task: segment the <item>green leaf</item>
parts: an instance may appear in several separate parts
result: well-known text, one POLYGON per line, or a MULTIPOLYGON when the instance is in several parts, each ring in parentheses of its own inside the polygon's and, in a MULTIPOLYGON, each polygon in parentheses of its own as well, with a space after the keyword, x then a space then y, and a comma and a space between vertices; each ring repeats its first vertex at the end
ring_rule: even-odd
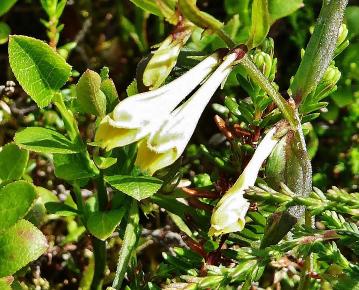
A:
POLYGON ((64 203, 58 202, 47 202, 46 204, 45 202, 45 207, 48 213, 52 214, 56 214, 60 216, 75 216, 79 214, 78 210, 64 203))
POLYGON ((337 1, 324 1, 323 6, 320 12, 316 26, 307 46, 305 53, 291 85, 290 90, 293 97, 298 100, 304 100, 309 93, 314 90, 326 71, 333 57, 339 32, 343 18, 344 11, 347 4, 347 0, 339 0, 337 1))
POLYGON ((136 246, 140 232, 139 221, 139 214, 137 202, 136 200, 133 200, 129 211, 128 219, 124 237, 122 245, 119 256, 115 278, 112 285, 113 288, 120 289, 123 280, 129 264, 130 258, 136 246))
POLYGON ((14 35, 10 36, 9 47, 9 57, 10 65, 16 78, 27 94, 31 96, 38 106, 43 107, 47 106, 51 101, 54 95, 67 81, 71 73, 71 66, 67 64, 63 58, 44 42, 27 36, 14 35))
POLYGON ((93 71, 88 69, 80 78, 76 86, 76 91, 77 99, 81 107, 82 111, 98 116, 103 117, 106 113, 106 98, 105 94, 101 90, 101 78, 99 74, 93 71))
POLYGON ((138 90, 137 81, 135 78, 126 89, 126 93, 128 97, 134 95, 138 94, 138 90))
POLYGON ((263 42, 269 32, 270 24, 268 9, 268 4, 267 0, 254 0, 252 6, 252 22, 250 30, 249 38, 247 42, 247 45, 249 49, 255 48, 263 42))
POLYGON ((51 153, 72 154, 80 152, 83 148, 79 145, 75 144, 64 136, 56 131, 40 127, 28 127, 21 131, 16 133, 14 140, 16 144, 23 148, 27 149, 31 151, 42 153, 51 153))
POLYGON ((250 22, 250 17, 249 0, 240 0, 242 1, 234 0, 225 0, 224 3, 225 9, 227 13, 227 14, 234 15, 238 14, 239 15, 239 19, 241 23, 245 28, 250 22))
POLYGON ((115 164, 116 164, 117 160, 117 158, 109 157, 93 156, 93 159, 96 165, 99 169, 106 169, 110 167, 115 164))
POLYGON ((54 154, 53 159, 54 157, 54 161, 55 173, 56 177, 66 180, 72 180, 83 179, 92 177, 96 175, 96 173, 90 166, 87 159, 81 154, 74 154, 68 155, 58 154, 54 154))
POLYGON ((297 10, 298 9, 304 6, 303 1, 304 0, 292 0, 288 1, 278 0, 268 0, 268 8, 271 22, 273 23, 274 22, 278 19, 285 17, 291 14, 297 10))
POLYGON ((12 287, 10 286, 12 283, 14 279, 12 276, 7 276, 9 277, 0 278, 0 289, 5 290, 12 290, 12 287))
POLYGON ((150 0, 130 0, 131 2, 137 6, 145 11, 158 16, 162 16, 162 14, 156 3, 156 1, 150 0))
POLYGON ((0 16, 4 15, 6 12, 10 10, 13 5, 18 1, 16 0, 1 0, 0 3, 0 16))
POLYGON ((120 223, 126 211, 125 207, 120 208, 122 209, 118 209, 107 211, 90 213, 89 217, 87 221, 87 227, 91 234, 93 234, 97 238, 101 240, 105 240, 110 237, 116 228, 120 223))
POLYGON ((10 27, 4 22, 0 22, 0 44, 3 44, 7 42, 8 40, 9 34, 10 36, 11 31, 10 27))
POLYGON ((345 16, 349 33, 351 39, 356 36, 359 35, 359 7, 357 6, 349 6, 345 11, 345 16))
POLYGON ((11 143, 4 146, 0 152, 0 182, 16 180, 21 178, 26 168, 29 156, 29 154, 27 150, 20 149, 16 144, 11 143))
POLYGON ((117 104, 119 103, 119 97, 114 83, 112 79, 105 79, 107 80, 103 80, 101 84, 101 90, 105 95, 107 100, 106 111, 108 113, 112 112, 117 104))
POLYGON ((273 214, 268 218, 263 237, 261 241, 260 248, 265 248, 271 245, 275 245, 283 238, 284 238, 294 225, 296 224, 297 220, 296 218, 286 211, 282 212, 277 212, 273 214))
POLYGON ((152 177, 148 177, 140 176, 137 177, 122 175, 118 176, 111 176, 105 177, 105 181, 109 183, 113 187, 122 192, 134 198, 139 201, 146 198, 150 197, 156 193, 160 189, 162 185, 162 181, 156 178, 152 177))
POLYGON ((34 202, 37 195, 34 187, 30 184, 24 181, 16 181, 5 186, 0 189, 0 232, 12 226, 19 220, 25 216, 32 206, 34 202))
POLYGON ((10 228, 0 236, 0 278, 14 273, 32 261, 36 259, 45 252, 48 246, 46 238, 38 229, 29 222, 25 220, 21 220, 10 228))

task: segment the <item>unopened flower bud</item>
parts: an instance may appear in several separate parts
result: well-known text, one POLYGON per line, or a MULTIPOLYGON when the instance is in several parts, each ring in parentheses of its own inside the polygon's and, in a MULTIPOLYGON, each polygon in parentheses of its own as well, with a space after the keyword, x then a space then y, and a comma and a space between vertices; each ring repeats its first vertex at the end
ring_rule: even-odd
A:
POLYGON ((154 52, 152 57, 146 66, 143 75, 143 84, 151 89, 157 88, 161 86, 171 72, 177 61, 178 56, 183 46, 184 46, 191 35, 194 27, 193 25, 180 22, 182 23, 178 24, 174 32, 167 37, 162 43, 158 49, 154 52))
POLYGON ((270 55, 264 52, 260 51, 254 55, 253 60, 256 65, 259 69, 267 78, 274 79, 276 68, 272 65, 276 63, 270 55))
POLYGON ((348 30, 346 26, 346 24, 342 24, 339 30, 339 33, 338 38, 336 44, 337 48, 338 47, 346 40, 348 34, 348 30))
POLYGON ((260 49, 264 52, 270 55, 273 55, 274 49, 274 41, 273 39, 269 37, 270 38, 266 38, 260 46, 260 49))
POLYGON ((323 83, 328 86, 334 87, 336 84, 339 80, 341 76, 341 73, 337 67, 333 65, 332 65, 330 66, 329 66, 324 75, 321 81, 323 83))
POLYGON ((77 99, 81 107, 84 112, 92 114, 103 117, 106 113, 106 98, 105 94, 101 90, 101 79, 100 75, 93 71, 88 69, 80 78, 76 86, 76 91, 77 99))

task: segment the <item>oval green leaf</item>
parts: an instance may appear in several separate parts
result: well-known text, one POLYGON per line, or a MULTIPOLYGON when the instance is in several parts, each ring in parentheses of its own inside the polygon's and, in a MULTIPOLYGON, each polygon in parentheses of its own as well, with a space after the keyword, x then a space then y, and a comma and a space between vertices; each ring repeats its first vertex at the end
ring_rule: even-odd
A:
POLYGON ((270 22, 268 8, 268 4, 267 0, 254 0, 252 6, 252 22, 250 30, 249 38, 247 42, 247 45, 249 49, 255 48, 263 42, 267 35, 269 31, 270 26, 270 22))
POLYGON ((34 187, 30 184, 24 181, 16 181, 5 186, 0 189, 0 232, 12 226, 19 220, 25 216, 32 206, 34 202, 37 195, 34 187))
POLYGON ((27 94, 36 102, 38 106, 43 107, 47 106, 51 101, 55 93, 65 84, 69 77, 71 72, 71 67, 65 60, 43 41, 31 37, 16 35, 11 35, 9 42, 9 57, 10 65, 16 78, 27 94))
POLYGON ((68 139, 63 135, 53 130, 48 129, 39 127, 28 127, 21 131, 16 133, 14 140, 17 145, 28 150, 41 153, 51 153, 72 154, 80 152, 82 148, 68 139))
POLYGON ((0 22, 0 44, 3 44, 7 42, 8 40, 9 34, 10 36, 11 31, 10 27, 4 22, 0 22))
POLYGON ((111 236, 114 231, 121 221, 126 211, 125 207, 120 208, 122 209, 117 209, 108 211, 100 212, 96 212, 90 213, 87 223, 87 227, 91 234, 100 240, 104 240, 111 236))
POLYGON ((1 0, 0 3, 0 16, 4 15, 7 11, 8 12, 17 1, 18 0, 1 0))
POLYGON ((24 173, 26 167, 28 162, 29 154, 27 150, 20 149, 16 144, 11 143, 4 146, 0 152, 0 182, 6 181, 10 181, 20 179, 24 173))
POLYGON ((160 189, 162 185, 162 181, 156 178, 151 177, 139 176, 137 177, 121 175, 122 176, 111 176, 105 177, 106 182, 108 182, 111 186, 124 193, 134 198, 139 201, 146 198, 150 197, 156 193, 160 189))
POLYGON ((46 239, 42 232, 29 222, 25 220, 21 220, 10 228, 0 236, 0 277, 11 275, 32 261, 36 259, 45 252, 48 246, 46 239))

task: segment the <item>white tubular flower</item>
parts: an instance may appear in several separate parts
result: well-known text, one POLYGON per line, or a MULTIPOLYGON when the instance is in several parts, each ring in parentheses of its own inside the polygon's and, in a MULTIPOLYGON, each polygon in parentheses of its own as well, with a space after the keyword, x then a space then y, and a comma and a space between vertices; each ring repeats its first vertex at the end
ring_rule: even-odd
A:
POLYGON ((229 189, 216 206, 211 217, 211 227, 209 231, 209 235, 218 235, 240 231, 244 228, 245 222, 245 216, 249 207, 249 203, 243 196, 245 190, 254 185, 259 171, 264 161, 268 157, 279 140, 275 135, 277 128, 273 127, 266 135, 260 143, 255 152, 252 158, 234 185, 229 189))
POLYGON ((167 120, 161 126, 158 130, 152 132, 147 139, 142 141, 139 145, 137 157, 135 164, 143 170, 152 174, 157 170, 172 164, 181 156, 195 129, 199 119, 204 109, 211 98, 220 85, 227 77, 232 70, 233 64, 236 60, 238 55, 235 52, 225 57, 224 61, 196 92, 183 104, 171 113, 167 120))
POLYGON ((221 58, 220 53, 216 52, 209 56, 183 75, 166 85, 158 89, 128 97, 117 105, 112 113, 108 115, 102 120, 96 133, 95 140, 100 146, 109 150, 116 147, 124 146, 137 141, 157 129, 160 125, 177 106, 183 100, 212 72, 214 67, 217 66, 221 58))

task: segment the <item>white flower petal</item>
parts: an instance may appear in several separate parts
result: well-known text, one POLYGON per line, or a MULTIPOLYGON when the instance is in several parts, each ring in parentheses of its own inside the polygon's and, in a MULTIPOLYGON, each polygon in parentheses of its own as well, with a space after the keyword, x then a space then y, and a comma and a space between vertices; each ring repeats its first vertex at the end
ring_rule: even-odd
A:
POLYGON ((151 132, 156 131, 160 125, 169 115, 176 106, 195 88, 203 81, 218 63, 220 55, 217 51, 202 61, 193 68, 172 82, 158 89, 128 97, 117 105, 112 113, 104 118, 100 124, 95 137, 95 141, 101 144, 101 146, 109 150, 113 148, 126 145, 137 141, 145 137, 151 132))
POLYGON ((163 124, 158 131, 155 131, 148 137, 147 148, 139 151, 136 163, 145 170, 152 172, 169 165, 176 161, 183 152, 195 129, 202 113, 207 104, 224 79, 228 76, 232 69, 232 65, 238 56, 234 53, 227 56, 220 66, 216 70, 196 92, 182 105, 172 112, 168 119, 163 124), (145 162, 140 159, 144 159, 149 156, 149 151, 153 153, 151 157, 152 162, 145 162), (140 152, 146 152, 145 157, 140 152))
POLYGON ((249 207, 249 203, 243 196, 245 190, 254 185, 263 162, 268 157, 279 140, 275 135, 277 128, 272 128, 266 135, 260 143, 255 152, 252 158, 236 182, 226 193, 218 203, 215 208, 211 218, 211 228, 209 232, 210 235, 218 235, 233 232, 240 231, 244 228, 245 222, 245 216, 249 207))
POLYGON ((214 53, 202 61, 190 70, 178 78, 166 85, 158 89, 151 91, 138 94, 127 98, 118 104, 114 110, 113 114, 113 118, 120 127, 127 128, 139 128, 148 124, 154 119, 168 114, 200 84, 208 75, 218 63, 219 57, 218 53, 214 53))

